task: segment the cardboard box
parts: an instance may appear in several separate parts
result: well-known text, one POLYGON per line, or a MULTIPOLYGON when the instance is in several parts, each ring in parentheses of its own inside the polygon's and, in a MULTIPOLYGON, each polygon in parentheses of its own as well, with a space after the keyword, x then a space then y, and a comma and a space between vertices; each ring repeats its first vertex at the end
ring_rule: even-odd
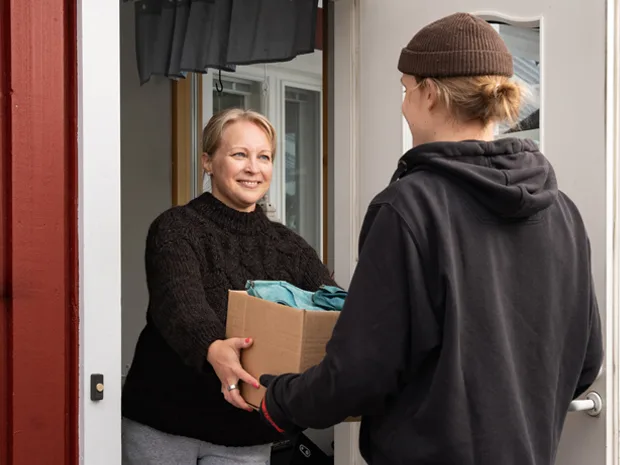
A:
MULTIPOLYGON (((264 374, 300 373, 321 362, 325 355, 325 347, 330 338, 339 315, 337 311, 302 310, 277 304, 250 296, 244 291, 229 291, 226 337, 251 337, 254 341, 252 347, 241 352, 241 363, 245 370, 257 380, 264 374)), ((258 409, 265 393, 265 388, 256 389, 244 383, 240 383, 241 394, 247 403, 258 409)))

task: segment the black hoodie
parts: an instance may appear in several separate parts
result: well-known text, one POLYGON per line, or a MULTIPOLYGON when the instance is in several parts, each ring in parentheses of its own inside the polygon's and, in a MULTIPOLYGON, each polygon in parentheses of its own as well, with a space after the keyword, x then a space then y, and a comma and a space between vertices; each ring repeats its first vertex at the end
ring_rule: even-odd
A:
POLYGON ((362 454, 369 464, 552 465, 570 400, 584 392, 595 379, 602 363, 602 335, 591 273, 589 243, 584 225, 576 206, 557 187, 553 168, 531 140, 506 139, 493 142, 472 141, 418 145, 402 157, 392 183, 371 202, 360 233, 360 254, 347 299, 322 363, 302 374, 277 377, 266 395, 266 406, 274 423, 290 421, 301 427, 323 428, 340 422, 348 416, 363 416, 360 444, 362 454))

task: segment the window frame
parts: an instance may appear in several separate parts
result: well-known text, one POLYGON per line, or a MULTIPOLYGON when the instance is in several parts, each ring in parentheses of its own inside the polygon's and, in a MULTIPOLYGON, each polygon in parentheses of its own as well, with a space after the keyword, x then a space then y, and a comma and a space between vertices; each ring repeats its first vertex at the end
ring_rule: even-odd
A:
POLYGON ((172 206, 184 205, 194 198, 202 186, 201 137, 203 125, 203 117, 199 106, 195 103, 203 100, 202 80, 199 75, 190 72, 186 79, 173 82, 172 87, 172 152, 171 156, 172 188, 172 206))
POLYGON ((318 125, 320 141, 318 145, 319 155, 317 170, 319 174, 319 199, 318 199, 320 215, 318 251, 323 251, 325 238, 323 232, 326 212, 324 205, 324 185, 326 182, 323 171, 324 161, 324 146, 323 142, 325 137, 323 125, 324 115, 322 85, 303 83, 303 84, 287 79, 280 79, 278 92, 279 102, 279 113, 276 120, 279 126, 276 126, 278 137, 278 156, 281 161, 277 164, 278 178, 278 192, 280 197, 276 199, 276 207, 277 211, 282 213, 281 221, 286 225, 285 211, 286 213, 286 203, 285 186, 286 182, 285 143, 285 126, 286 88, 289 87, 318 93, 319 111, 319 120, 318 125))

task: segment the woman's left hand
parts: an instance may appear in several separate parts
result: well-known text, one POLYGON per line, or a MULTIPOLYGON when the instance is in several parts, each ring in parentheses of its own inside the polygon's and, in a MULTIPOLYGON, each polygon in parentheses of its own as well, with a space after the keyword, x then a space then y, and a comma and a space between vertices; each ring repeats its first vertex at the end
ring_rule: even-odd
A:
POLYGON ((240 356, 241 350, 250 347, 253 341, 249 338, 245 339, 239 338, 231 338, 224 340, 218 340, 212 343, 208 350, 207 359, 214 369, 222 384, 222 392, 226 400, 235 407, 249 411, 253 411, 252 407, 249 406, 242 397, 239 391, 239 382, 242 381, 249 384, 258 389, 260 385, 252 376, 243 369, 240 363, 240 356), (234 390, 229 388, 234 385, 234 390))

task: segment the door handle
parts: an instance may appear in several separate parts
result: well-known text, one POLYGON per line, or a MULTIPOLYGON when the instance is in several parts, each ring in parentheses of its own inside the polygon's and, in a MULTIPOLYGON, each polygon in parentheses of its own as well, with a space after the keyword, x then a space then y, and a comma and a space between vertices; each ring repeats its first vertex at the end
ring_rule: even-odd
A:
POLYGON ((586 398, 582 400, 575 400, 570 403, 568 411, 571 412, 585 412, 589 415, 594 417, 600 415, 603 406, 603 402, 601 397, 597 392, 592 391, 586 395, 586 398))

